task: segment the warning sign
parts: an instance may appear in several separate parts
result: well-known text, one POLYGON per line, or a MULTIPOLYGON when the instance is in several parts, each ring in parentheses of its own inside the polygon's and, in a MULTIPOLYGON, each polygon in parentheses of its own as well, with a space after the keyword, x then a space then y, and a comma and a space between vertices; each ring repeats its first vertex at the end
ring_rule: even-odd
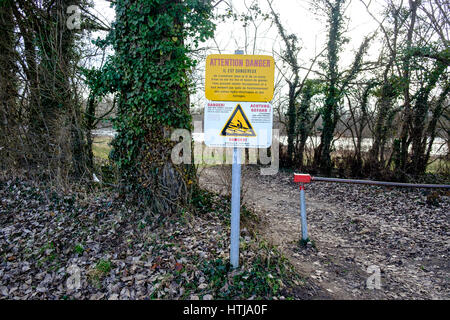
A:
POLYGON ((227 55, 216 54, 207 56, 206 63, 205 88, 205 95, 208 100, 223 101, 268 102, 272 100, 274 92, 274 73, 275 67, 273 57, 264 55, 227 55))
POLYGON ((205 104, 204 119, 204 140, 206 145, 210 147, 231 147, 254 148, 267 148, 271 146, 272 140, 272 127, 273 109, 271 104, 258 102, 238 102, 216 101, 210 101, 205 104))
POLYGON ((240 104, 238 104, 228 120, 225 125, 221 132, 221 136, 245 137, 255 137, 256 135, 242 108, 240 104))

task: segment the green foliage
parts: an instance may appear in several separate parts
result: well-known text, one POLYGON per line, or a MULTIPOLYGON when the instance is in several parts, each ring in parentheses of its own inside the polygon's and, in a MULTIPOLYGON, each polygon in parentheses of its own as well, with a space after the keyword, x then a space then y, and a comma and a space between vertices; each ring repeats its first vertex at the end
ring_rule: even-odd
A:
POLYGON ((100 272, 105 275, 109 273, 112 267, 112 265, 111 261, 102 259, 100 260, 99 260, 96 266, 96 270, 100 272))
POLYGON ((302 89, 300 103, 299 107, 297 111, 297 133, 301 135, 303 139, 307 138, 309 134, 309 129, 310 121, 312 114, 311 105, 313 97, 323 92, 323 83, 320 81, 311 79, 307 79, 302 89))
POLYGON ((211 207, 213 203, 213 195, 212 193, 202 189, 198 188, 193 194, 192 198, 191 199, 193 206, 200 212, 207 212, 211 207))
POLYGON ((76 244, 74 248, 74 252, 78 254, 78 255, 82 255, 84 252, 84 247, 80 244, 76 244))
POLYGON ((328 15, 329 23, 329 30, 327 48, 327 58, 326 62, 323 66, 327 75, 327 79, 325 91, 325 102, 323 108, 320 109, 323 121, 323 127, 321 139, 320 152, 317 158, 320 162, 321 169, 326 173, 330 173, 332 165, 330 153, 331 151, 331 144, 338 117, 338 108, 341 98, 341 93, 338 88, 339 80, 338 66, 339 56, 342 46, 343 15, 345 0, 336 0, 333 3, 329 3, 328 15))
MULTIPOLYGON (((101 46, 111 44, 115 52, 101 72, 101 76, 92 84, 98 94, 109 92, 118 92, 118 112, 113 124, 118 133, 112 144, 113 148, 110 156, 117 164, 122 180, 127 186, 127 191, 136 191, 140 194, 147 193, 146 198, 154 197, 157 188, 155 178, 167 168, 166 164, 170 162, 170 151, 173 144, 167 137, 167 133, 173 128, 191 129, 191 117, 189 111, 189 95, 192 88, 189 76, 191 69, 196 63, 188 54, 202 42, 213 35, 214 25, 211 20, 211 6, 209 2, 198 0, 177 1, 171 0, 158 0, 140 1, 120 0, 115 2, 116 19, 112 31, 106 39, 97 43, 101 46)), ((189 179, 182 171, 177 173, 182 177, 186 184, 189 179)), ((93 78, 100 76, 96 72, 93 78)), ((178 179, 171 178, 175 183, 178 179)))
POLYGON ((387 83, 374 89, 372 92, 375 97, 380 98, 385 97, 391 99, 395 99, 400 96, 405 88, 406 84, 406 83, 402 78, 395 75, 393 75, 387 79, 387 83))
POLYGON ((307 242, 311 242, 309 238, 305 239, 307 240, 301 239, 300 242, 300 246, 304 247, 309 243, 307 242))
POLYGON ((237 270, 233 270, 228 262, 221 259, 205 262, 202 270, 204 274, 208 276, 210 287, 217 299, 247 299, 253 296, 263 299, 271 299, 275 296, 282 294, 288 297, 295 294, 289 290, 285 291, 287 287, 295 287, 295 283, 303 283, 303 279, 296 274, 292 272, 292 267, 286 259, 274 248, 268 246, 265 242, 261 242, 256 249, 258 253, 252 261, 249 261, 249 265, 237 270))
POLYGON ((226 262, 221 259, 217 259, 214 261, 205 263, 204 272, 209 278, 212 288, 222 289, 229 281, 228 289, 221 292, 217 292, 217 298, 222 299, 232 299, 236 297, 244 298, 248 298, 254 295, 267 298, 268 299, 276 295, 280 286, 278 282, 261 263, 262 262, 259 258, 252 269, 238 273, 229 280, 228 281, 229 272, 231 271, 229 263, 226 262))

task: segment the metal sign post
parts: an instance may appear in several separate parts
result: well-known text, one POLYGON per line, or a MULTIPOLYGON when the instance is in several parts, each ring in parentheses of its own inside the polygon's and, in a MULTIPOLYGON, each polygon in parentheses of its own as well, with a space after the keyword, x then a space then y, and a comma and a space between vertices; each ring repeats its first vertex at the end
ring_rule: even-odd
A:
POLYGON ((233 148, 232 180, 231 217, 230 262, 233 269, 239 267, 241 175, 241 153, 243 148, 267 148, 271 146, 272 136, 273 109, 270 103, 274 93, 274 75, 275 65, 273 57, 264 55, 244 55, 243 50, 236 50, 234 55, 211 54, 207 57, 205 71, 205 96, 209 101, 205 104, 204 120, 205 145, 209 147, 218 147, 233 148))
POLYGON ((306 242, 308 241, 307 221, 306 216, 306 210, 305 195, 304 186, 302 183, 300 186, 300 195, 301 215, 301 226, 302 240, 306 242))
POLYGON ((240 197, 241 175, 241 149, 234 146, 233 151, 232 178, 232 186, 231 209, 231 234, 230 257, 230 261, 233 268, 237 268, 239 265, 239 255, 240 233, 240 197))
MULTIPOLYGON (((230 255, 230 263, 233 268, 239 268, 239 256, 240 234, 240 197, 241 175, 241 149, 234 146, 233 151, 232 176, 231 216, 230 255)), ((240 50, 236 50, 234 54, 244 54, 244 52, 240 50)))

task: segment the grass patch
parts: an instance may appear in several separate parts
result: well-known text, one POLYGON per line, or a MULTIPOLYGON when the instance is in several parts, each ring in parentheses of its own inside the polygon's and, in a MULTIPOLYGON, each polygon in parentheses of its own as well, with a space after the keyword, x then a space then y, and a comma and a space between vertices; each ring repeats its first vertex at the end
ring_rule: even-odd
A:
POLYGON ((108 260, 101 259, 97 264, 96 266, 96 270, 97 270, 105 275, 110 272, 110 271, 112 267, 112 263, 108 260))
POLYGON ((76 246, 75 244, 74 251, 74 252, 78 254, 78 255, 82 255, 84 252, 84 248, 81 244, 77 244, 76 246))
POLYGON ((450 171, 450 161, 445 159, 440 159, 440 158, 431 162, 427 167, 426 171, 427 173, 438 174, 449 173, 450 171))
POLYGON ((250 244, 248 249, 257 253, 254 257, 249 260, 243 260, 243 265, 240 269, 232 270, 229 262, 222 259, 205 262, 202 269, 203 273, 208 276, 209 283, 209 287, 216 299, 247 299, 251 298, 262 299, 272 299, 275 297, 283 296, 287 299, 297 298, 294 288, 304 285, 304 280, 296 273, 287 259, 274 247, 269 246, 265 241, 250 244))
POLYGON ((97 263, 94 269, 89 270, 87 274, 90 281, 97 289, 100 289, 103 278, 106 277, 111 270, 112 268, 112 263, 108 260, 100 259, 97 263))
POLYGON ((110 144, 113 138, 108 136, 95 136, 93 140, 93 146, 92 146, 94 157, 99 158, 104 160, 108 160, 111 149, 112 148, 110 144))

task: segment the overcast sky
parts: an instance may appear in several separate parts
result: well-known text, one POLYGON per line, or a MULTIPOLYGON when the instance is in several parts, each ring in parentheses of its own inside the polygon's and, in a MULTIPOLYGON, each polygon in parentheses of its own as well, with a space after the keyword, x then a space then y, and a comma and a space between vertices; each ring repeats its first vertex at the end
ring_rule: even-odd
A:
MULTIPOLYGON (((302 49, 299 56, 300 65, 308 68, 312 58, 326 46, 327 29, 326 19, 314 13, 311 9, 311 0, 273 0, 274 10, 279 13, 282 22, 287 32, 296 34, 299 39, 302 49)), ((349 66, 353 60, 354 53, 358 48, 364 37, 375 31, 378 25, 368 13, 361 0, 350 0, 345 14, 349 19, 347 23, 345 36, 351 41, 346 45, 341 55, 341 67, 349 66)), ((210 40, 206 45, 209 49, 207 53, 218 53, 217 45, 221 53, 226 54, 234 53, 235 49, 245 49, 245 35, 242 23, 229 21, 224 23, 218 23, 214 41, 210 40)), ((274 25, 270 30, 268 21, 258 29, 255 54, 272 54, 273 49, 278 53, 282 44, 274 25)), ((103 16, 112 23, 114 19, 114 10, 106 0, 95 0, 95 8, 97 14, 103 16)), ((245 11, 245 3, 250 6, 251 0, 229 0, 238 11, 245 11)), ((370 0, 370 11, 376 15, 381 9, 384 0, 370 0)), ((372 43, 367 59, 376 59, 380 48, 379 43, 372 43)), ((269 13, 267 0, 259 0, 260 5, 264 12, 269 13)), ((253 33, 254 29, 249 28, 248 37, 251 41, 254 37, 253 33)), ((254 46, 249 46, 246 54, 251 54, 254 46)), ((280 76, 277 70, 276 79, 280 76)), ((203 68, 201 62, 199 70, 203 68)), ((222 3, 221 8, 226 7, 222 3)), ((279 60, 275 57, 275 61, 279 60)))
MULTIPOLYGON (((325 46, 327 32, 325 19, 315 14, 311 9, 310 0, 273 0, 273 7, 279 14, 282 22, 285 27, 287 32, 296 34, 299 38, 303 48, 302 53, 305 57, 312 57, 325 46)), ((349 5, 346 11, 346 16, 350 18, 346 34, 351 40, 348 50, 356 50, 364 37, 365 36, 376 29, 377 25, 369 15, 360 0, 349 1, 349 5)), ((266 33, 263 29, 259 36, 258 49, 270 53, 275 42, 278 42, 276 27, 266 33)), ((238 35, 242 32, 242 28, 237 25, 230 28, 229 24, 220 24, 217 29, 216 36, 224 44, 232 31, 233 36, 239 38, 239 44, 243 47, 244 39, 238 35)), ((233 5, 240 10, 245 10, 244 0, 234 0, 233 5)), ((264 12, 270 13, 266 0, 260 0, 259 2, 264 12)), ((380 5, 376 1, 372 1, 371 6, 374 12, 380 9, 380 5)), ((246 1, 248 4, 252 1, 248 0, 246 1)))
MULTIPOLYGON (((303 48, 301 54, 307 59, 313 56, 324 47, 327 33, 326 26, 324 18, 319 17, 312 12, 310 4, 311 0, 273 0, 274 9, 279 13, 283 23, 289 33, 295 33, 299 38, 303 48)), ((350 0, 346 12, 349 22, 346 35, 351 40, 346 50, 349 51, 356 50, 364 37, 377 28, 377 24, 369 15, 360 0, 350 0)), ((216 39, 223 53, 233 53, 237 46, 242 50, 245 43, 242 26, 238 23, 221 23, 217 24, 216 39)), ((278 45, 279 40, 276 29, 274 27, 268 32, 264 25, 258 33, 257 53, 271 53, 273 47, 278 45)), ((114 10, 106 0, 95 0, 95 9, 99 15, 103 16, 110 22, 114 20, 114 10)), ((252 0, 232 0, 233 6, 239 10, 245 11, 244 1, 249 5, 252 0)), ((375 13, 380 10, 381 6, 382 0, 371 0, 371 10, 375 13)), ((269 12, 266 0, 260 0, 259 2, 264 12, 269 12)), ((211 42, 207 45, 214 47, 216 44, 211 42)), ((349 55, 343 55, 344 60, 349 55)), ((213 49, 211 53, 216 53, 213 49)), ((364 0, 368 3, 370 0, 364 0)))

